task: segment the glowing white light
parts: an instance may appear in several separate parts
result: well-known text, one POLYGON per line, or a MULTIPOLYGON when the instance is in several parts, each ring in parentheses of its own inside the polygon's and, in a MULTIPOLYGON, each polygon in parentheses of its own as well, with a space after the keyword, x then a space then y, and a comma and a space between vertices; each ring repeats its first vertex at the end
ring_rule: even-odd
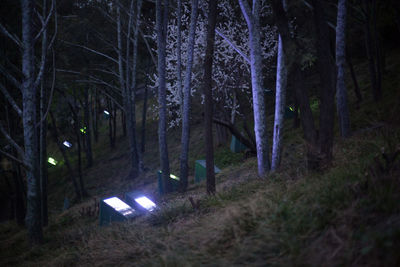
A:
POLYGON ((104 114, 109 115, 110 113, 106 110, 104 110, 104 114))
POLYGON ((110 197, 112 198, 105 199, 104 202, 116 210, 120 213, 125 216, 133 214, 136 211, 133 209, 123 201, 116 197, 110 197))
POLYGON ((135 201, 143 207, 149 211, 153 211, 156 207, 156 204, 146 197, 144 195, 143 197, 135 198, 135 201))
POLYGON ((53 165, 57 165, 58 162, 53 158, 51 157, 49 157, 48 160, 49 163, 53 165))
POLYGON ((72 145, 70 142, 66 141, 65 142, 64 140, 63 145, 69 148, 73 146, 72 145))

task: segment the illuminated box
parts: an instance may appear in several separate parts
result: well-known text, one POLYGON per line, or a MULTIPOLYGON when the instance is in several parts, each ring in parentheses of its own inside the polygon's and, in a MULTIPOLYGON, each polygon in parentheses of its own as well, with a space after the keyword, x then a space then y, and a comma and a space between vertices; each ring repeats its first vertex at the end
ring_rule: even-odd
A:
POLYGON ((115 196, 110 198, 104 199, 100 202, 99 213, 99 225, 104 226, 108 225, 112 222, 118 222, 125 221, 138 215, 138 212, 130 206, 115 196))
POLYGON ((247 147, 242 143, 233 135, 232 134, 232 138, 230 146, 230 150, 233 152, 237 153, 243 151, 247 149, 247 147))
MULTIPOLYGON (((196 160, 195 165, 195 181, 196 183, 201 181, 205 179, 206 179, 206 161, 204 160, 196 160)), ((215 174, 216 174, 220 172, 220 170, 218 167, 214 166, 214 170, 215 174)))
POLYGON ((104 119, 108 119, 110 117, 110 113, 106 110, 104 110, 103 113, 104 119))
MULTIPOLYGON (((178 190, 179 188, 179 177, 176 176, 172 174, 170 174, 170 180, 172 188, 171 191, 173 192, 178 190)), ((164 195, 165 191, 162 180, 162 172, 160 169, 157 173, 158 181, 158 185, 159 193, 164 195)))
POLYGON ((132 207, 137 211, 143 214, 144 213, 151 212, 157 209, 157 205, 149 198, 142 193, 140 192, 130 192, 125 195, 125 200, 128 205, 132 207))

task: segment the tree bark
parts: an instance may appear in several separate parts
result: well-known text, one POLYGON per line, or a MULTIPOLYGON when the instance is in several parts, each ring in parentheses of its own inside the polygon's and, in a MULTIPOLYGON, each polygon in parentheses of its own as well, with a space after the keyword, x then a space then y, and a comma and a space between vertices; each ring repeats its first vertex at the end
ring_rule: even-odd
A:
POLYGON ((260 14, 260 0, 253 0, 253 7, 251 12, 248 2, 244 0, 238 0, 249 30, 250 58, 252 88, 253 102, 254 124, 255 133, 257 148, 258 174, 260 176, 264 176, 270 169, 270 165, 268 143, 267 127, 264 92, 262 84, 262 63, 260 37, 260 24, 259 20, 260 14))
POLYGON ((337 22, 336 29, 336 55, 337 77, 336 88, 337 110, 338 115, 339 125, 341 136, 345 138, 349 137, 351 133, 350 126, 350 120, 348 107, 347 94, 347 90, 345 82, 345 65, 346 37, 345 39, 346 31, 346 0, 338 0, 337 22))
MULTIPOLYGON (((143 103, 142 118, 141 137, 141 150, 140 150, 142 154, 145 152, 146 132, 146 128, 147 110, 148 90, 148 80, 147 75, 145 78, 144 97, 143 103)), ((147 66, 146 76, 149 72, 149 68, 148 66, 147 66)))
POLYGON ((166 102, 166 43, 167 33, 168 11, 168 0, 164 0, 164 10, 162 10, 162 5, 161 0, 156 0, 156 20, 157 40, 158 62, 158 72, 159 82, 158 93, 159 115, 159 123, 158 134, 159 144, 160 162, 162 173, 163 186, 166 193, 171 192, 170 171, 169 162, 167 141, 166 130, 167 121, 166 102))
POLYGON ((319 134, 319 151, 320 155, 318 164, 318 168, 322 168, 325 165, 329 165, 332 159, 333 136, 334 118, 334 104, 335 84, 334 77, 335 71, 331 54, 329 33, 329 29, 326 22, 321 0, 314 0, 312 1, 314 8, 314 21, 316 29, 316 33, 317 43, 316 41, 318 59, 317 60, 317 65, 319 70, 320 82, 320 103, 319 134))
POLYGON ((188 184, 188 158, 189 150, 190 128, 190 122, 191 100, 191 82, 192 70, 194 51, 194 46, 196 30, 198 11, 198 0, 192 0, 192 5, 190 27, 189 31, 188 50, 187 54, 188 54, 185 77, 183 93, 184 97, 183 105, 182 128, 181 146, 180 165, 180 187, 181 191, 186 191, 188 184))
POLYGON ((362 97, 357 79, 356 75, 355 74, 354 68, 349 53, 346 53, 346 61, 350 71, 354 86, 354 92, 356 96, 357 100, 357 107, 362 101, 362 97))
POLYGON ((272 155, 271 170, 276 170, 279 166, 281 161, 282 143, 283 127, 285 107, 286 97, 287 76, 287 72, 286 67, 284 61, 285 56, 283 50, 281 37, 279 36, 278 44, 277 67, 276 81, 275 104, 275 116, 274 120, 273 141, 272 155))
POLYGON ((34 9, 32 0, 21 0, 22 14, 22 69, 23 79, 21 91, 22 91, 23 111, 24 146, 24 161, 28 168, 26 169, 27 185, 27 211, 25 220, 28 231, 29 241, 32 245, 42 243, 43 239, 42 223, 41 218, 41 209, 40 186, 38 167, 37 146, 36 113, 36 89, 34 83, 34 57, 33 52, 34 48, 33 39, 31 28, 33 24, 32 15, 34 9))
POLYGON ((212 86, 212 69, 214 49, 215 39, 215 31, 216 23, 218 12, 217 13, 218 1, 216 0, 209 0, 209 9, 207 30, 206 43, 206 48, 204 64, 204 74, 203 83, 204 81, 203 89, 205 97, 204 111, 205 117, 205 123, 204 127, 205 137, 206 159, 206 172, 207 194, 215 194, 215 183, 214 160, 214 149, 213 140, 212 125, 213 109, 212 86))
POLYGON ((86 158, 87 162, 86 163, 87 167, 91 167, 93 164, 93 158, 91 140, 91 135, 90 114, 90 110, 89 93, 89 89, 85 87, 84 92, 84 123, 86 128, 86 132, 84 136, 86 143, 85 151, 86 153, 86 158))

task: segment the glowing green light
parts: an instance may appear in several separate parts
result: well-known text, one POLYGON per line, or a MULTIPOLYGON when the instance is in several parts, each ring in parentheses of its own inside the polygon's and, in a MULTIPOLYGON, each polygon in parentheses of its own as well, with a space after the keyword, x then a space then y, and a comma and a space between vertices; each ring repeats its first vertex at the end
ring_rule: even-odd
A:
POLYGON ((294 111, 294 108, 293 107, 289 107, 290 111, 294 111))
POLYGON ((177 180, 179 180, 179 178, 173 174, 170 174, 170 178, 177 180))
POLYGON ((84 127, 80 129, 81 133, 86 134, 86 129, 87 129, 85 125, 84 127))
POLYGON ((48 159, 48 163, 49 163, 55 166, 56 164, 57 166, 57 162, 54 158, 50 157, 48 159))

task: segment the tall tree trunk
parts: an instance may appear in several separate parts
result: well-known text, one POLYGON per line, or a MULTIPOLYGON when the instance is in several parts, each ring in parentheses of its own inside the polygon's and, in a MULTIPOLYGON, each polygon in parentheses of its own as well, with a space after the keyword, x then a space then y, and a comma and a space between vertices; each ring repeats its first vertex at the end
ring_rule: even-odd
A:
POLYGON ((41 83, 40 102, 40 117, 41 121, 40 126, 40 133, 39 142, 40 147, 39 151, 40 155, 39 161, 40 167, 40 184, 42 211, 42 225, 47 227, 48 223, 48 218, 47 197, 48 193, 47 188, 48 179, 47 162, 47 119, 41 120, 44 116, 45 112, 46 92, 44 83, 44 79, 41 83))
POLYGON ((28 168, 26 169, 27 185, 27 211, 25 220, 28 231, 29 240, 31 244, 37 244, 42 243, 43 239, 41 212, 40 183, 39 179, 37 149, 36 113, 36 90, 34 82, 34 58, 33 51, 34 47, 31 26, 33 25, 32 14, 34 9, 32 0, 21 0, 22 14, 22 69, 23 79, 21 91, 22 91, 23 111, 24 146, 25 147, 24 156, 24 161, 28 168))
POLYGON ((182 191, 186 191, 188 184, 188 158, 189 150, 190 128, 190 122, 191 100, 191 81, 193 60, 194 48, 195 37, 197 21, 198 9, 198 0, 192 0, 192 5, 190 27, 189 32, 188 49, 187 53, 188 55, 185 76, 184 86, 183 93, 184 97, 183 106, 182 131, 181 144, 180 167, 180 187, 182 191))
POLYGON ((109 140, 111 149, 113 149, 115 146, 115 142, 113 134, 113 117, 114 115, 111 104, 111 100, 109 99, 107 99, 107 105, 109 113, 110 113, 108 118, 109 132, 109 140))
POLYGON ((266 123, 266 115, 264 91, 262 84, 262 59, 261 54, 260 31, 261 31, 259 19, 260 15, 260 0, 253 0, 253 5, 252 12, 247 1, 243 0, 238 0, 243 14, 245 18, 249 31, 250 57, 253 102, 254 124, 255 133, 257 148, 258 174, 260 176, 265 175, 270 169, 267 128, 266 123))
POLYGON ((181 11, 182 5, 181 0, 178 0, 177 7, 177 84, 179 92, 181 114, 183 114, 183 104, 184 98, 182 84, 182 73, 181 69, 182 65, 181 54, 181 42, 182 44, 181 35, 181 27, 182 29, 181 22, 182 17, 181 15, 181 11))
POLYGON ((90 112, 89 93, 89 89, 85 87, 84 92, 84 123, 86 128, 86 132, 84 136, 86 145, 85 150, 86 153, 87 167, 91 167, 93 164, 93 158, 91 140, 91 133, 90 116, 90 112))
POLYGON ((205 123, 204 127, 205 135, 206 159, 206 172, 207 194, 215 194, 215 184, 214 161, 214 152, 212 126, 213 109, 212 88, 212 69, 214 49, 215 39, 215 31, 216 23, 218 12, 217 13, 218 1, 216 0, 209 0, 209 9, 207 30, 205 59, 204 62, 204 68, 203 89, 205 97, 204 111, 205 117, 205 123))
POLYGON ((92 99, 91 111, 92 109, 92 123, 93 135, 95 143, 99 142, 98 141, 98 120, 97 116, 98 108, 98 95, 97 88, 95 88, 94 93, 94 100, 92 96, 91 100, 92 99))
POLYGON ((282 40, 279 35, 278 47, 277 64, 276 84, 275 109, 275 113, 273 135, 273 141, 272 156, 271 169, 276 170, 279 166, 281 161, 282 143, 283 127, 285 107, 286 98, 287 76, 287 72, 284 60, 284 54, 282 44, 282 40))
POLYGON ((67 176, 70 181, 72 182, 75 192, 76 198, 80 200, 82 197, 81 191, 76 180, 73 170, 66 152, 64 147, 60 141, 57 126, 56 121, 52 112, 50 111, 49 113, 51 121, 52 127, 51 126, 54 141, 57 145, 63 157, 65 165, 67 168, 69 175, 67 176))
MULTIPOLYGON (((20 165, 13 161, 12 160, 13 178, 15 189, 15 217, 18 225, 23 226, 24 226, 24 219, 26 215, 26 211, 25 202, 26 198, 25 193, 25 188, 20 165)), ((18 155, 14 152, 14 156, 18 155)))
POLYGON ((167 123, 166 100, 166 46, 168 14, 168 0, 164 0, 164 10, 162 10, 162 5, 161 0, 156 0, 156 20, 157 40, 158 62, 158 72, 159 82, 158 93, 159 115, 159 126, 158 131, 159 145, 160 161, 162 173, 163 187, 166 193, 171 192, 170 172, 168 152, 166 130, 167 123))
POLYGON ((314 21, 316 29, 317 43, 317 53, 318 57, 317 64, 319 70, 320 80, 320 101, 319 140, 319 150, 320 156, 318 165, 318 168, 330 163, 332 159, 333 136, 334 118, 334 104, 335 84, 334 77, 335 71, 331 54, 329 32, 322 6, 321 0, 314 0, 312 1, 314 8, 314 21))
POLYGON ((354 92, 356 96, 357 100, 357 107, 362 101, 362 97, 357 79, 351 59, 351 57, 348 52, 347 54, 346 52, 346 61, 348 65, 350 71, 354 86, 354 92))
POLYGON ((346 37, 345 39, 346 31, 346 0, 338 0, 337 22, 336 29, 336 55, 337 77, 336 89, 337 107, 337 111, 338 115, 340 132, 342 137, 346 138, 350 136, 350 121, 347 98, 347 91, 345 81, 345 55, 346 47, 345 49, 346 37))
MULTIPOLYGON (((143 103, 142 118, 141 137, 141 148, 140 150, 142 154, 145 152, 145 148, 146 136, 145 138, 146 132, 146 128, 147 110, 148 90, 148 80, 147 76, 145 78, 144 97, 143 103)), ((149 71, 149 67, 147 67, 146 75, 147 75, 148 72, 149 71)))

